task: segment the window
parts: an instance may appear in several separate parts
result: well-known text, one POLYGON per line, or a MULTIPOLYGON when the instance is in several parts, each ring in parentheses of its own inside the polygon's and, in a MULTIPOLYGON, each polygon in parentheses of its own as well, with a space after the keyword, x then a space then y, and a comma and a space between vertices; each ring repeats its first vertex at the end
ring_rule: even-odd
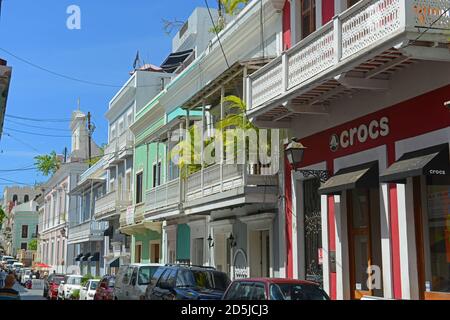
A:
POLYGON ((21 249, 23 250, 27 250, 27 243, 21 243, 21 249))
POLYGON ((13 203, 16 203, 18 200, 18 196, 17 195, 13 195, 13 200, 12 198, 13 203))
POLYGON ((136 175, 136 204, 142 203, 143 199, 143 173, 141 172, 136 175))
POLYGON ((29 195, 25 195, 24 198, 24 203, 30 202, 29 201, 29 195))
POLYGON ((131 285, 134 285, 132 286, 136 285, 137 280, 138 268, 136 268, 138 267, 134 268, 131 276, 131 285))
POLYGON ((39 225, 36 225, 35 232, 36 238, 39 232, 39 225))
POLYGON ((150 280, 155 272, 158 268, 157 266, 145 266, 147 267, 142 267, 139 269, 139 273, 138 284, 141 285, 148 285, 150 282, 150 280))
POLYGON ((119 136, 122 135, 123 131, 124 133, 124 122, 122 118, 120 121, 119 119, 119 128, 118 132, 119 136))
POLYGON ((349 8, 358 2, 360 1, 358 0, 347 0, 347 8, 349 8))
POLYGON ((159 163, 153 165, 153 189, 161 184, 161 162, 157 162, 159 163))
POLYGON ((127 115, 127 123, 128 127, 132 125, 133 121, 133 114, 131 110, 130 110, 127 115))
POLYGON ((327 295, 319 286, 307 284, 271 284, 270 289, 271 300, 328 300, 329 298, 327 295))
POLYGON ((114 140, 116 137, 116 127, 114 124, 112 127, 111 125, 110 138, 110 142, 114 140))
POLYGON ((151 286, 155 286, 158 281, 163 273, 166 269, 159 267, 154 273, 151 279, 151 286))
POLYGON ((251 298, 253 283, 249 282, 235 282, 228 292, 226 297, 224 297, 224 300, 251 300, 251 298))
POLYGON ((28 225, 22 225, 22 238, 28 238, 28 225))
POLYGON ((265 285, 262 283, 255 283, 252 290, 252 300, 266 300, 266 296, 265 285))
POLYGON ((302 38, 306 37, 310 34, 315 31, 316 27, 316 20, 315 15, 316 5, 315 0, 302 0, 301 3, 301 26, 302 38))

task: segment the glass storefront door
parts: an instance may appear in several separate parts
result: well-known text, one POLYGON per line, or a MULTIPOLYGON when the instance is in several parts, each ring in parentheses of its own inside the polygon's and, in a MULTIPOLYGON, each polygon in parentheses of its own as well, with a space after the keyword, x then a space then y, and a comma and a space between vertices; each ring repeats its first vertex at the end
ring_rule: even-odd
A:
POLYGON ((423 190, 422 184, 426 182, 419 177, 413 178, 414 201, 414 205, 416 228, 416 243, 418 250, 417 255, 418 259, 419 283, 420 298, 432 300, 450 300, 450 186, 447 181, 440 181, 436 178, 428 178, 425 188, 426 199, 423 198, 423 190))

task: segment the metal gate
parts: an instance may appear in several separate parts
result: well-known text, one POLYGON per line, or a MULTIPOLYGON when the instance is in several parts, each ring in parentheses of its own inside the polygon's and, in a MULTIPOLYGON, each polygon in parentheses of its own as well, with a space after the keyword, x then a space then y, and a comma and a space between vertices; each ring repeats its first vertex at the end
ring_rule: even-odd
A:
POLYGON ((305 238, 305 257, 306 279, 320 283, 322 286, 323 278, 322 266, 319 262, 319 249, 322 248, 321 207, 320 198, 318 191, 321 182, 317 179, 304 180, 304 216, 305 238))

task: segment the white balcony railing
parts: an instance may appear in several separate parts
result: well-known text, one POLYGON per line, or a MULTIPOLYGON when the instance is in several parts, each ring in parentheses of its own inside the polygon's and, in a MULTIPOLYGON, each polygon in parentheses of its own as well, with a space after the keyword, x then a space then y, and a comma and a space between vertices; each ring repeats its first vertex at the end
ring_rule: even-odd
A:
POLYGON ((70 241, 74 241, 80 239, 86 239, 92 237, 102 237, 104 232, 108 226, 108 222, 90 221, 87 222, 73 226, 69 228, 68 239, 70 241))
POLYGON ((180 179, 176 179, 152 189, 146 192, 146 198, 145 204, 146 206, 145 211, 151 211, 161 208, 170 206, 178 203, 181 201, 180 196, 180 179))
POLYGON ((382 45, 402 34, 413 33, 417 34, 434 23, 433 28, 427 30, 427 35, 434 34, 445 35, 445 31, 450 27, 450 13, 444 14, 445 10, 450 7, 450 0, 437 1, 431 0, 362 0, 304 39, 264 67, 252 74, 248 79, 247 107, 251 111, 301 86, 306 86, 314 81, 319 77, 336 68, 350 62, 374 48, 382 45))
POLYGON ((119 137, 114 138, 105 148, 104 154, 106 155, 106 159, 108 159, 107 163, 108 165, 124 158, 125 157, 133 154, 134 138, 132 132, 128 129, 122 133, 119 137))
POLYGON ((191 175, 187 178, 186 187, 186 201, 189 201, 214 194, 227 191, 252 184, 261 185, 265 185, 276 184, 276 179, 264 179, 269 176, 274 177, 277 173, 274 167, 266 168, 262 168, 259 166, 254 166, 238 164, 215 164, 191 175))
POLYGON ((118 213, 122 210, 126 209, 131 203, 131 191, 123 189, 121 192, 113 191, 108 193, 102 197, 97 199, 95 203, 95 208, 94 213, 96 218, 100 219, 114 212, 118 213))

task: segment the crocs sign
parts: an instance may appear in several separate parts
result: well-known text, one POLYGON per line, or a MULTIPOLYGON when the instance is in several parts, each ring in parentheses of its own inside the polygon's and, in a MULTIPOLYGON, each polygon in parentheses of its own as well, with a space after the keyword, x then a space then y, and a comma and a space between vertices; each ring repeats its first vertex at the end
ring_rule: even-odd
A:
POLYGON ((330 147, 331 151, 335 152, 342 148, 343 149, 353 146, 359 143, 364 143, 369 140, 375 140, 381 137, 387 136, 390 132, 389 124, 389 120, 387 117, 383 117, 378 120, 374 120, 367 124, 362 124, 357 127, 350 128, 341 132, 340 134, 333 134, 330 139, 330 147))

